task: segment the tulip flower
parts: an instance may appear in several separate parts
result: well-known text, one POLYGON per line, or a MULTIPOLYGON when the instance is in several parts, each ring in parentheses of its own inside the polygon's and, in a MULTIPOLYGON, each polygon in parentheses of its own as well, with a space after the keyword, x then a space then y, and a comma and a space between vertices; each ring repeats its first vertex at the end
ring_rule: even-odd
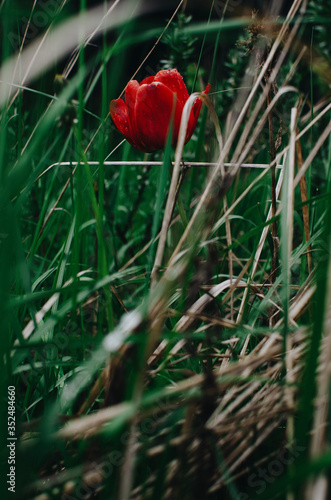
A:
MULTIPOLYGON (((172 140, 173 147, 177 144, 179 129, 183 108, 189 96, 188 92, 182 77, 177 69, 159 71, 156 75, 145 78, 140 84, 135 80, 131 80, 127 85, 125 91, 125 102, 120 98, 110 102, 110 113, 116 127, 121 132, 131 145, 144 152, 152 152, 165 148, 173 110, 174 114, 172 140)), ((196 98, 191 110, 186 133, 185 144, 189 141, 196 126, 202 102, 200 98, 196 98)), ((209 83, 203 93, 208 94, 210 87, 209 83)))

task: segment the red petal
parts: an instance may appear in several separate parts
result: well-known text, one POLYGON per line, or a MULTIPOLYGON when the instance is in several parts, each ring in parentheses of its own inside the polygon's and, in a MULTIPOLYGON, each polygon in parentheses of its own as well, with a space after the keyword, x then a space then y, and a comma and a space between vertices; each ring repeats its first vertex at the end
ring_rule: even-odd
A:
MULTIPOLYGON (((199 115, 202 103, 202 100, 199 98, 197 98, 194 103, 191 110, 189 121, 187 129, 185 144, 189 141, 196 127, 197 122, 199 115)), ((209 95, 208 94, 209 92, 211 87, 209 83, 203 92, 203 94, 209 95)))
POLYGON ((139 88, 139 83, 135 80, 131 80, 127 85, 125 91, 125 102, 128 108, 128 116, 131 134, 132 138, 135 138, 135 130, 136 128, 134 118, 135 114, 134 113, 134 108, 135 108, 137 92, 139 88))
POLYGON ((130 113, 134 107, 136 99, 136 95, 139 88, 139 84, 136 80, 132 80, 128 82, 128 83, 125 90, 125 101, 129 109, 129 115, 130 113))
POLYGON ((126 103, 121 99, 111 100, 110 107, 110 113, 116 127, 132 145, 136 146, 135 141, 132 134, 131 129, 128 112, 128 107, 126 103))
POLYGON ((172 70, 162 70, 157 73, 154 80, 156 82, 160 82, 167 86, 172 91, 177 94, 177 99, 181 101, 183 106, 187 100, 189 96, 187 89, 182 77, 179 72, 175 69, 172 70))
MULTIPOLYGON (((165 145, 170 124, 171 117, 174 104, 174 93, 166 86, 162 83, 158 82, 154 82, 148 85, 143 85, 139 88, 136 99, 135 116, 135 121, 137 128, 135 132, 139 145, 147 152, 162 149, 165 145)), ((177 99, 174 121, 173 138, 173 142, 177 142, 178 133, 183 106, 177 99)))
POLYGON ((149 84, 153 82, 155 78, 155 76, 151 76, 147 77, 143 80, 140 82, 140 86, 144 84, 149 84))

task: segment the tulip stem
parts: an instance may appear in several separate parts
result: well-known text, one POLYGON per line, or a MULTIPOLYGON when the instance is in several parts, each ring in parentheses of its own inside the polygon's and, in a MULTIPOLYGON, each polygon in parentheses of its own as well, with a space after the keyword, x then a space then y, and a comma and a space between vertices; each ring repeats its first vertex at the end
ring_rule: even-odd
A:
POLYGON ((188 222, 185 210, 182 199, 180 195, 180 189, 184 179, 184 177, 186 173, 190 167, 182 160, 182 166, 179 178, 176 192, 175 197, 175 202, 174 207, 176 203, 177 205, 180 217, 184 227, 185 229, 187 226, 188 222))
POLYGON ((178 191, 177 204, 177 205, 179 213, 182 223, 185 229, 187 226, 188 222, 186 214, 182 200, 180 193, 178 191))

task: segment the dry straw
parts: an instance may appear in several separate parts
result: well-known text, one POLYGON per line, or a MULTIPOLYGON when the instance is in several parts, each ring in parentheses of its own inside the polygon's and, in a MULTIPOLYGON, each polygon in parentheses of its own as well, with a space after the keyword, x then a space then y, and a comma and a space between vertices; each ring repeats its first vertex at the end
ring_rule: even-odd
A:
MULTIPOLYGON (((54 438, 64 441, 84 439, 103 434, 115 422, 126 422, 130 427, 130 436, 125 455, 119 495, 120 500, 139 499, 143 494, 143 484, 133 490, 134 461, 144 442, 144 451, 149 458, 159 457, 169 448, 178 457, 185 450, 188 456, 187 477, 194 478, 202 463, 211 464, 210 449, 204 443, 207 434, 221 452, 225 467, 223 471, 211 467, 208 488, 209 493, 221 490, 230 478, 248 474, 258 463, 248 465, 248 460, 276 429, 287 428, 287 442, 284 447, 291 446, 294 433, 292 420, 298 397, 295 386, 300 380, 309 331, 298 326, 297 321, 310 304, 315 291, 313 275, 298 289, 291 288, 290 275, 292 262, 293 208, 294 191, 331 132, 331 124, 328 124, 295 177, 295 145, 331 108, 329 100, 322 103, 314 119, 298 134, 297 129, 300 102, 292 110, 289 145, 284 145, 270 165, 245 163, 270 113, 280 98, 298 90, 288 85, 289 75, 271 102, 266 106, 268 92, 290 50, 306 8, 307 1, 295 0, 277 35, 247 99, 224 143, 216 114, 208 97, 197 93, 190 97, 184 107, 170 185, 152 273, 152 286, 146 299, 147 306, 136 311, 139 321, 133 325, 128 315, 123 316, 121 325, 126 335, 118 350, 124 357, 126 353, 125 340, 148 324, 150 338, 146 348, 143 374, 138 378, 133 400, 101 409, 89 415, 73 418, 54 433, 54 438), (222 225, 226 226, 227 244, 231 246, 231 212, 275 165, 280 172, 275 192, 278 204, 277 213, 273 214, 270 206, 265 207, 267 216, 255 252, 242 267, 240 274, 235 277, 231 271, 231 259, 236 259, 235 253, 231 254, 229 276, 213 286, 199 285, 206 292, 177 318, 175 329, 179 336, 190 330, 196 333, 207 332, 215 325, 234 329, 242 323, 244 309, 250 299, 255 298, 265 307, 274 306, 274 327, 265 334, 251 325, 241 325, 245 336, 239 356, 235 357, 235 348, 242 339, 238 335, 224 340, 221 348, 212 347, 213 368, 210 373, 198 374, 188 373, 187 378, 161 391, 157 401, 149 405, 143 398, 144 377, 154 378, 159 371, 158 362, 174 370, 177 360, 194 355, 185 349, 188 341, 181 337, 174 343, 163 338, 163 325, 171 313, 169 302, 180 286, 191 259, 222 225), (206 186, 192 203, 193 213, 175 248, 170 250, 165 263, 165 252, 169 229, 176 220, 173 216, 187 125, 191 108, 197 96, 204 100, 214 124, 220 152, 213 164, 190 163, 189 167, 206 166, 210 171, 206 186), (263 294, 258 271, 272 216, 279 214, 286 209, 287 230, 285 254, 287 267, 283 272, 287 279, 288 297, 283 303, 278 300, 281 282, 275 281, 267 295, 263 294), (235 200, 228 205, 226 195, 240 168, 245 167, 263 169, 250 186, 235 200), (223 304, 230 300, 230 317, 221 318, 208 312, 207 307, 224 293, 223 304), (213 410, 200 429, 192 429, 194 412, 202 412, 207 399, 213 402, 213 410), (185 410, 175 437, 172 429, 163 424, 184 400, 185 410), (154 422, 155 434, 145 435, 142 429, 149 418, 154 422), (287 181, 288 199, 279 201, 285 177, 287 181), (222 215, 213 217, 215 206, 224 208, 222 215), (202 318, 205 325, 195 331, 195 321, 202 318), (265 74, 273 67, 266 85, 261 89, 265 74), (287 307, 286 326, 280 313, 287 307), (284 346, 284 327, 288 327, 287 341, 284 346), (250 340, 256 338, 255 347, 251 347, 250 340), (231 161, 226 162, 233 150, 231 161)), ((9 95, 13 94, 16 85, 27 83, 46 67, 36 65, 51 42, 56 47, 50 55, 49 63, 92 36, 98 29, 108 29, 122 22, 127 13, 125 9, 117 11, 111 17, 95 8, 76 21, 77 33, 75 38, 68 34, 68 26, 59 27, 52 36, 66 39, 66 47, 56 45, 50 34, 19 54, 23 80, 17 78, 17 60, 10 60, 0 72, 0 79, 12 85, 9 95), (40 57, 33 58, 37 49, 40 57)), ((314 420, 314 432, 311 444, 311 456, 317 456, 323 449, 329 389, 330 313, 325 317, 324 334, 319 369, 319 389, 314 420)), ((166 463, 165 498, 171 497, 181 472, 179 458, 175 458, 166 463)), ((36 321, 28 323, 22 335, 28 339, 59 297, 55 293, 36 314, 36 321)), ((324 477, 310 484, 310 498, 326 499, 324 477)), ((55 485, 64 484, 67 478, 66 474, 55 474, 47 480, 55 485)), ((150 242, 123 267, 131 266, 149 247, 150 242)), ((63 162, 51 165, 42 175, 58 165, 76 167, 79 163, 63 162)), ((162 163, 126 162, 130 165, 146 165, 158 167, 162 163)), ((28 446, 34 437, 24 434, 23 446, 28 446)), ((121 162, 105 161, 104 165, 115 169, 121 162)), ((152 473, 147 484, 151 488, 158 478, 152 473)), ((87 465, 83 477, 87 481, 92 471, 87 465)), ((94 467, 94 474, 102 471, 102 461, 94 467)), ((0 106, 6 99, 9 93, 1 93, 0 106)), ((326 310, 331 308, 329 290, 326 310)), ((106 382, 107 372, 105 368, 102 380, 106 382)), ((200 354, 206 348, 201 341, 200 354)), ((261 457, 261 463, 271 458, 261 457)), ((303 55, 300 51, 296 64, 303 55)))

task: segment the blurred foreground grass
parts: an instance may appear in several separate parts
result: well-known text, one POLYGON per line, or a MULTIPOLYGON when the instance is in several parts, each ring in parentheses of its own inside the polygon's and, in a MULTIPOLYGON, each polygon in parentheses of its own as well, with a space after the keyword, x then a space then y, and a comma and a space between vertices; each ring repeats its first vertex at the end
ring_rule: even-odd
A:
POLYGON ((297 0, 278 18, 248 16, 243 6, 232 18, 231 2, 213 2, 215 8, 200 21, 190 18, 190 1, 168 21, 134 2, 118 2, 88 11, 84 0, 77 9, 68 2, 36 2, 24 9, 7 1, 0 3, 2 65, 0 69, 0 219, 1 422, 2 498, 11 498, 9 468, 14 467, 15 498, 97 499, 184 498, 299 498, 327 498, 331 456, 329 450, 329 361, 331 352, 330 231, 330 54, 327 35, 331 17, 330 7, 297 0), (191 141, 177 155, 185 160, 178 179, 179 195, 171 213, 165 207, 173 172, 174 150, 145 155, 123 141, 107 114, 110 100, 117 97, 138 68, 137 80, 176 64, 191 91, 204 89, 209 80, 212 86, 210 97, 223 137, 216 137, 212 113, 205 105, 191 141), (155 286, 150 284, 164 216, 172 215, 155 286), (8 444, 13 421, 8 419, 8 387, 15 387, 15 451, 12 465, 8 444))

